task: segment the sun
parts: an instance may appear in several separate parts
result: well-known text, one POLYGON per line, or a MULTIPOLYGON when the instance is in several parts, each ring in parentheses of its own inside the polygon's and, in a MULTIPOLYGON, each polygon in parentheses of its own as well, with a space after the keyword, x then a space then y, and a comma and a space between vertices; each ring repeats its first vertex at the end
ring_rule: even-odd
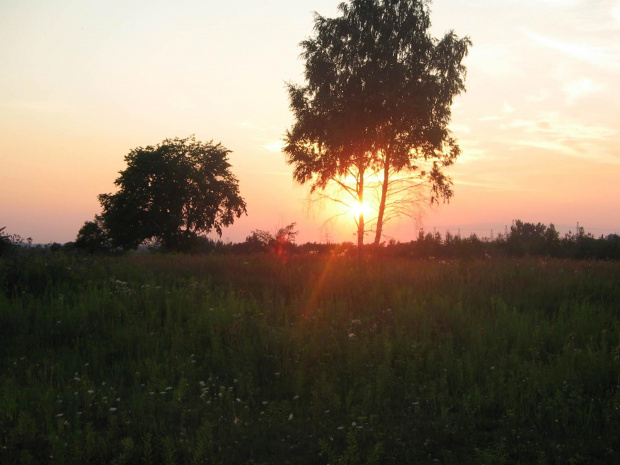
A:
POLYGON ((371 210, 368 204, 364 202, 356 202, 350 206, 349 210, 354 217, 357 218, 362 214, 367 217, 371 210))

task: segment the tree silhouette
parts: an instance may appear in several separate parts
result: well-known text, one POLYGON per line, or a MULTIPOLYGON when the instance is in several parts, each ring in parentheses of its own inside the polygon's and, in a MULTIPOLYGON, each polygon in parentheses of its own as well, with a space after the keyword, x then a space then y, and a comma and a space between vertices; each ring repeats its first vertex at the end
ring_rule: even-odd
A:
POLYGON ((112 246, 102 218, 100 215, 95 215, 93 221, 87 221, 80 229, 74 244, 75 248, 91 254, 106 253, 111 251, 112 246))
MULTIPOLYGON (((420 185, 428 185, 430 203, 452 196, 451 180, 442 170, 456 160, 461 150, 448 128, 453 98, 464 90, 465 67, 461 64, 471 44, 469 38, 459 38, 451 31, 438 41, 429 34, 430 18, 427 0, 350 0, 339 6, 341 17, 327 18, 315 14, 315 36, 302 42, 306 86, 288 84, 290 104, 296 120, 291 129, 286 132, 284 150, 287 162, 294 166, 294 178, 298 183, 311 183, 311 193, 325 191, 330 185, 339 187, 354 203, 363 204, 366 191, 371 188, 379 189, 379 206, 377 215, 375 243, 380 242, 390 189, 402 190, 406 183, 393 183, 399 179, 409 182, 407 191, 418 197, 420 185)), ((361 208, 357 221, 358 246, 362 245, 365 231, 364 216, 361 208)))
POLYGON ((184 139, 167 139, 156 146, 139 147, 133 150, 125 157, 127 168, 120 172, 120 176, 114 183, 121 188, 116 194, 100 194, 99 199, 103 209, 103 223, 112 246, 126 249, 135 248, 146 240, 153 240, 168 250, 183 250, 195 241, 198 234, 214 230, 221 236, 222 228, 231 224, 246 211, 246 204, 239 194, 238 182, 231 172, 227 157, 230 152, 220 144, 202 143, 192 136, 184 139))

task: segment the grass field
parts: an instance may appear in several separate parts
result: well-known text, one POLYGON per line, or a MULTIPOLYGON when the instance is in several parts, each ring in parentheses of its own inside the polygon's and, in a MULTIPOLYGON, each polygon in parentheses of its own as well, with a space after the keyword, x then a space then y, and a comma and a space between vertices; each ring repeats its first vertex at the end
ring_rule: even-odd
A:
POLYGON ((135 255, 117 258, 88 258, 49 253, 0 260, 0 280, 6 284, 0 296, 0 463, 257 464, 589 464, 620 463, 620 263, 499 259, 464 261, 369 260, 363 263, 344 257, 292 257, 285 263, 269 257, 135 255))

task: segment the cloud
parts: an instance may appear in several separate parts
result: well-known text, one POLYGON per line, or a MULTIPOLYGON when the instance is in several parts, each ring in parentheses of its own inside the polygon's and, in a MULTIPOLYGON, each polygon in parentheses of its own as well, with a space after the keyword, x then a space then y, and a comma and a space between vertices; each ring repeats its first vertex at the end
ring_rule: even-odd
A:
POLYGON ((462 125, 450 125, 450 128, 453 132, 468 133, 470 132, 470 128, 468 126, 462 125))
POLYGON ((538 103, 544 101, 548 99, 550 95, 548 91, 541 89, 543 90, 539 90, 537 94, 527 96, 527 101, 533 103, 538 103))
POLYGON ((505 129, 521 130, 517 138, 503 141, 505 143, 547 150, 570 156, 611 163, 620 163, 620 158, 613 154, 616 145, 615 138, 618 134, 618 130, 611 127, 588 125, 573 121, 562 120, 557 113, 541 114, 538 119, 530 120, 518 120, 505 127, 505 129))
POLYGON ((481 44, 471 48, 467 60, 467 64, 469 72, 476 71, 495 76, 513 76, 519 73, 519 69, 514 63, 514 52, 507 46, 495 44, 481 44))
POLYGON ((265 145, 262 146, 263 149, 274 152, 281 152, 284 146, 284 142, 280 140, 278 141, 274 141, 265 145))
POLYGON ((617 22, 620 23, 620 4, 619 2, 616 6, 612 7, 611 11, 612 15, 617 22))
POLYGON ((579 2, 579 0, 544 0, 544 3, 550 4, 556 6, 563 6, 561 7, 577 5, 579 2))
MULTIPOLYGON (((513 191, 523 191, 525 186, 520 183, 512 176, 506 176, 506 172, 491 172, 483 174, 477 174, 470 176, 470 179, 467 179, 462 176, 458 179, 453 180, 456 186, 468 186, 486 189, 496 191, 504 191, 508 192, 513 191)), ((530 186, 527 186, 527 191, 534 192, 530 186)))
POLYGON ((532 31, 526 29, 522 31, 529 38, 539 44, 558 51, 581 61, 586 62, 604 69, 615 70, 620 69, 620 50, 618 47, 614 48, 593 46, 589 45, 565 42, 543 36, 532 31))
POLYGON ((461 154, 459 157, 458 162, 459 164, 466 163, 478 160, 484 157, 486 151, 479 147, 479 142, 475 140, 464 139, 459 141, 459 143, 461 150, 461 154))
POLYGON ((568 94, 568 102, 573 103, 577 99, 596 92, 600 91, 603 87, 602 85, 594 83, 591 79, 587 78, 583 78, 576 81, 572 82, 568 84, 564 87, 564 91, 568 94))
POLYGON ((564 144, 558 142, 542 140, 520 140, 515 143, 522 146, 533 147, 548 150, 554 151, 562 153, 573 156, 579 156, 580 152, 564 144))
POLYGON ((536 133, 545 135, 551 138, 563 141, 570 140, 583 140, 587 139, 604 141, 609 139, 618 133, 617 129, 601 126, 589 126, 579 123, 568 123, 559 121, 556 113, 550 113, 537 120, 518 120, 512 123, 510 127, 524 130, 529 133, 536 133))
POLYGON ((513 113, 515 112, 515 108, 510 106, 506 101, 504 101, 503 106, 503 111, 506 113, 513 113))
POLYGON ((0 102, 0 108, 5 108, 12 110, 31 112, 38 113, 66 113, 75 111, 75 107, 69 102, 54 100, 12 100, 14 101, 0 102))
POLYGON ((285 176, 289 177, 291 176, 291 172, 273 171, 252 171, 251 173, 255 175, 259 174, 262 175, 281 176, 285 176))

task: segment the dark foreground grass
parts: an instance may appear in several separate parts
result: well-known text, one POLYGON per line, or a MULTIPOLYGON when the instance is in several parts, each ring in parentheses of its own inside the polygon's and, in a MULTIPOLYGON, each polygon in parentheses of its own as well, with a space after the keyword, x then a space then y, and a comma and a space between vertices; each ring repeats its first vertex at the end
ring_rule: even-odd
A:
POLYGON ((360 264, 346 258, 294 257, 285 264, 271 258, 138 256, 110 259, 87 259, 48 254, 0 262, 0 276, 7 287, 0 294, 0 463, 287 464, 513 464, 586 464, 620 463, 620 263, 512 260, 462 262, 370 261, 360 264))

